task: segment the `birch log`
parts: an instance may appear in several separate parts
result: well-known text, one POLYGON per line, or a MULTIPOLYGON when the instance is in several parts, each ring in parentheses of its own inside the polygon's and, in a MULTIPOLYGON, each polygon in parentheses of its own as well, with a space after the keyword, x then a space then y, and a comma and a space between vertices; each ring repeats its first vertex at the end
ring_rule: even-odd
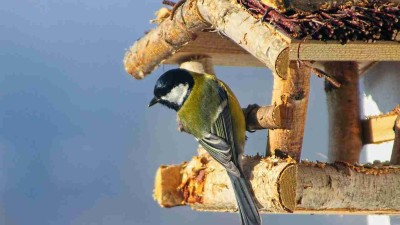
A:
POLYGON ((282 106, 286 107, 285 114, 281 116, 286 120, 291 122, 283 125, 284 129, 279 129, 269 130, 268 145, 267 155, 275 155, 275 151, 278 150, 285 152, 298 161, 300 160, 301 151, 308 103, 310 80, 310 68, 305 66, 300 65, 293 61, 290 64, 289 71, 287 79, 283 79, 275 75, 274 80, 272 101, 272 105, 282 106))
POLYGON ((279 76, 284 77, 286 76, 288 70, 289 58, 289 48, 290 38, 284 35, 265 23, 261 23, 251 15, 241 8, 239 4, 234 4, 233 1, 225 0, 213 1, 215 0, 203 0, 202 4, 198 4, 200 13, 201 13, 206 21, 210 22, 216 30, 220 31, 262 62, 279 76))
POLYGON ((190 41, 195 39, 195 33, 208 28, 212 28, 225 35, 230 38, 270 68, 280 76, 285 77, 288 67, 289 51, 288 49, 290 38, 282 34, 267 24, 262 24, 243 9, 241 8, 239 4, 229 0, 218 0, 220 1, 209 0, 197 1, 189 0, 177 9, 175 15, 172 20, 166 19, 156 28, 143 37, 132 46, 127 52, 124 59, 124 63, 126 71, 137 79, 142 79, 159 65, 164 60, 180 49, 190 41))
POLYGON ((189 4, 185 4, 177 10, 173 20, 165 19, 156 29, 152 30, 139 40, 126 52, 124 60, 125 70, 135 78, 138 79, 142 79, 156 68, 160 63, 189 42, 190 41, 196 38, 195 33, 205 28, 210 27, 208 23, 202 19, 198 12, 197 8, 189 4))
POLYGON ((325 65, 325 71, 341 83, 341 88, 335 88, 326 82, 326 87, 325 89, 327 98, 329 122, 329 149, 328 158, 330 162, 341 161, 352 163, 355 163, 359 161, 360 153, 362 146, 361 134, 360 111, 359 88, 359 81, 358 68, 355 62, 327 62, 325 65))
MULTIPOLYGON (((247 157, 243 160, 246 175, 250 180, 261 213, 282 213, 286 212, 320 214, 400 214, 400 167, 382 166, 378 167, 372 166, 365 167, 346 164, 334 164, 303 162, 299 164, 274 158, 247 157)), ((165 166, 160 167, 157 173, 155 187, 154 197, 162 207, 169 207, 181 205, 189 205, 196 210, 206 211, 233 212, 237 211, 236 200, 229 180, 224 169, 217 163, 205 155, 194 157, 190 162, 179 165, 165 166)))
MULTIPOLYGON (((157 173, 154 196, 161 206, 173 206, 177 201, 181 204, 190 204, 194 209, 204 211, 236 211, 237 207, 231 183, 224 168, 207 154, 203 154, 193 158, 190 162, 175 166, 168 166, 160 167, 157 173), (177 177, 181 177, 182 182, 180 186, 175 186, 177 177), (174 181, 174 185, 167 185, 169 180, 174 181), (178 201, 175 199, 181 193, 178 201), (180 172, 176 169, 171 168, 181 168, 180 172)), ((263 160, 259 157, 248 157, 243 160, 244 166, 244 173, 249 179, 260 209, 266 211, 280 212, 293 211, 295 204, 296 168, 294 161, 285 161, 273 158, 263 160)))

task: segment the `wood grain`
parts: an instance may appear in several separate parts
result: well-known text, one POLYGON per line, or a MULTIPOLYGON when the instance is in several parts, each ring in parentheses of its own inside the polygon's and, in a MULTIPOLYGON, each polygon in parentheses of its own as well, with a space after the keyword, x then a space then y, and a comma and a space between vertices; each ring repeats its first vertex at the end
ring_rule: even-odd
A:
POLYGON ((362 123, 363 135, 363 143, 366 144, 379 143, 393 140, 395 136, 395 133, 393 129, 394 127, 397 116, 396 114, 391 114, 387 115, 386 115, 371 117, 367 119, 362 120, 361 125, 362 123))
MULTIPOLYGON (((396 42, 386 41, 379 41, 375 43, 367 43, 360 41, 351 42, 343 45, 336 41, 330 41, 326 42, 313 40, 292 40, 289 49, 289 60, 331 61, 357 61, 361 62, 370 61, 400 61, 400 44, 396 42)), ((166 64, 178 64, 187 57, 193 54, 204 54, 212 58, 213 65, 249 67, 266 67, 262 62, 242 48, 237 44, 228 38, 215 32, 200 32, 195 40, 186 45, 172 56, 163 62, 166 64)))
POLYGON ((336 41, 330 41, 326 42, 313 40, 299 41, 292 41, 290 46, 289 57, 292 60, 300 59, 301 60, 324 61, 400 61, 400 43, 389 41, 379 41, 375 43, 367 43, 360 41, 351 42, 343 45, 336 41), (299 50, 301 54, 297 54, 299 50))

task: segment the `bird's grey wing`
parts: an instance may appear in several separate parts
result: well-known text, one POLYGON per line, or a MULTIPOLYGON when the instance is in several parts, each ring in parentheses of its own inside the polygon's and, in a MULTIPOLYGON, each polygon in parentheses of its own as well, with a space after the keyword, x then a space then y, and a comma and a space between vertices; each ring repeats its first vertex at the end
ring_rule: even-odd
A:
POLYGON ((227 143, 221 138, 215 135, 210 133, 203 138, 199 139, 199 143, 204 147, 211 156, 223 166, 224 166, 227 171, 232 174, 236 176, 240 176, 240 172, 238 171, 237 166, 233 163, 232 158, 232 151, 231 146, 227 143))
POLYGON ((211 133, 206 135, 201 139, 199 139, 199 143, 204 147, 213 158, 226 168, 229 177, 231 181, 236 198, 242 221, 242 225, 261 225, 261 220, 255 202, 253 198, 246 179, 242 174, 238 159, 239 155, 237 147, 240 147, 235 145, 232 127, 232 121, 227 94, 223 88, 219 86, 219 95, 220 101, 217 115, 215 121, 212 125, 211 133))
POLYGON ((237 157, 238 157, 238 153, 234 142, 232 126, 232 120, 229 107, 229 103, 227 94, 225 90, 220 86, 216 84, 217 90, 218 88, 219 105, 215 119, 215 120, 212 124, 210 134, 205 135, 202 139, 199 139, 199 143, 207 150, 212 157, 220 163, 230 172, 234 175, 240 176, 240 172, 238 170, 239 163, 237 157))

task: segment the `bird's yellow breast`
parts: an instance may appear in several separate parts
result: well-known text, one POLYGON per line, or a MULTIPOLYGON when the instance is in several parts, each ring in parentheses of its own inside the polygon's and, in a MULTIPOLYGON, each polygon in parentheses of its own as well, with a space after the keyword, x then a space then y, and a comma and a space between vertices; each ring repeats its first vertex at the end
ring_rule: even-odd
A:
POLYGON ((234 138, 237 145, 243 147, 245 138, 245 121, 243 113, 239 103, 235 96, 228 86, 218 79, 213 75, 192 73, 194 81, 194 85, 189 96, 181 108, 178 112, 178 116, 185 130, 193 135, 197 138, 202 138, 203 136, 211 131, 211 127, 216 118, 218 109, 220 104, 218 92, 217 88, 221 87, 227 92, 229 108, 232 118, 232 126, 234 138))

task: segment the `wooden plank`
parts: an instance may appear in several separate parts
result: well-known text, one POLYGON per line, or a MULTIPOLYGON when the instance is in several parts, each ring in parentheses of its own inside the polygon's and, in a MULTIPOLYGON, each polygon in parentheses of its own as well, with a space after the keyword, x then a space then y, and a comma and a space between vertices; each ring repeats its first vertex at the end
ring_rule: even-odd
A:
POLYGON ((165 64, 179 64, 192 56, 200 55, 211 57, 213 65, 228 66, 253 67, 265 67, 265 65, 237 44, 228 38, 219 34, 215 32, 198 32, 196 40, 189 43, 176 53, 163 62, 165 64))
POLYGON ((336 41, 330 41, 326 42, 313 40, 304 40, 306 41, 296 40, 291 42, 289 56, 290 60, 298 60, 296 59, 315 61, 400 61, 400 43, 392 41, 379 41, 375 43, 368 43, 360 41, 351 42, 344 45, 336 41), (300 44, 300 54, 298 54, 299 48, 300 44))
MULTIPOLYGON (((400 61, 400 43, 389 41, 379 41, 375 43, 367 43, 360 41, 351 42, 347 44, 343 45, 336 41, 330 41, 326 42, 313 40, 292 40, 289 53, 289 59, 292 60, 329 61, 400 61), (299 44, 300 46, 300 53, 298 58, 299 44)), ((196 40, 189 43, 162 63, 167 64, 178 64, 194 55, 203 55, 211 57, 214 65, 227 66, 254 67, 265 67, 265 65, 237 44, 228 38, 216 32, 199 32, 196 40)))
POLYGON ((382 142, 394 140, 395 136, 394 130, 393 129, 397 115, 395 114, 387 114, 389 115, 376 116, 368 118, 369 119, 362 120, 361 125, 362 123, 363 137, 363 143, 365 144, 380 143, 382 142))
POLYGON ((267 67, 264 64, 250 54, 236 54, 214 53, 209 53, 204 50, 203 51, 181 52, 175 54, 163 62, 165 64, 179 64, 189 59, 194 56, 205 56, 210 57, 213 65, 218 66, 226 66, 249 67, 267 67))

